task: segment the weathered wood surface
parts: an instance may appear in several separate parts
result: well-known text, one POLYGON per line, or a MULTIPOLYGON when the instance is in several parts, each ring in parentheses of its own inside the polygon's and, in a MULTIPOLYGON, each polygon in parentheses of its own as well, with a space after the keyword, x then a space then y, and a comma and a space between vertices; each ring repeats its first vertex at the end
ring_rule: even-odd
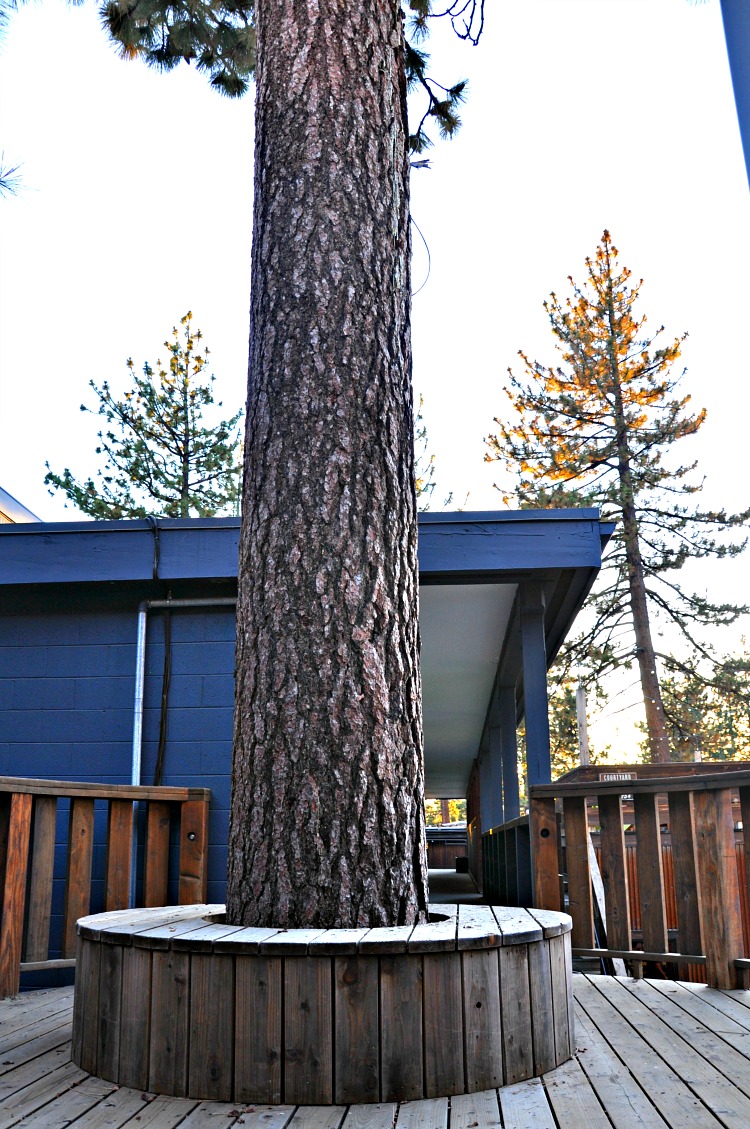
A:
POLYGON ((64 781, 30 778, 17 778, 1 776, 0 781, 0 793, 12 793, 66 797, 86 797, 92 799, 107 799, 114 797, 132 800, 152 800, 172 802, 203 801, 207 803, 210 799, 210 789, 195 787, 188 788, 169 786, 140 786, 64 781))
MULTIPOLYGON (((544 825, 548 840, 555 839, 558 867, 567 869, 570 912, 573 918, 573 952, 582 957, 598 949, 603 957, 628 960, 634 975, 641 975, 644 961, 661 964, 673 976, 677 965, 694 964, 688 975, 721 989, 745 985, 750 966, 750 918, 747 911, 750 874, 750 788, 746 771, 722 771, 717 764, 694 774, 661 767, 662 776, 645 773, 645 779, 598 780, 586 774, 530 788, 532 837, 544 825), (587 795, 597 800, 601 832, 601 867, 604 888, 606 936, 595 936, 591 911, 591 880, 598 876, 583 855, 588 843, 587 795), (625 848, 622 796, 632 797, 634 834, 625 848), (562 800, 564 840, 554 835, 550 811, 555 796, 562 800), (734 829, 741 810, 743 824, 734 829), (643 948, 641 959, 633 950, 643 948)), ((549 877, 536 872, 535 892, 540 906, 555 908, 559 898, 549 877)), ((548 841, 533 855, 534 867, 554 868, 554 853, 548 841)))
POLYGON ((479 1092, 546 1072, 571 1054, 570 917, 560 913, 488 906, 435 906, 430 923, 409 929, 283 930, 242 928, 224 923, 221 906, 200 905, 93 915, 79 922, 82 1005, 76 1009, 75 1061, 113 1081, 205 1100, 345 1105, 424 1099, 479 1092))
POLYGON ((108 800, 106 813, 104 911, 121 911, 129 905, 133 888, 133 862, 141 872, 141 858, 134 845, 134 803, 144 799, 148 804, 146 846, 142 853, 143 895, 148 906, 167 904, 170 861, 169 827, 172 811, 180 811, 180 869, 178 901, 195 904, 206 900, 206 847, 210 793, 207 789, 145 788, 0 777, 0 999, 19 992, 21 972, 68 967, 75 963, 77 921, 87 915, 92 901, 92 867, 95 846, 96 802, 108 800), (64 901, 61 935, 50 938, 54 881, 64 876, 55 872, 56 846, 65 848, 64 901), (57 799, 69 801, 68 835, 57 842, 57 799), (60 949, 62 955, 49 958, 50 944, 60 949))
POLYGON ((703 985, 576 975, 573 979, 576 1014, 576 1056, 573 1061, 532 1080, 468 1095, 395 1103, 336 1105, 329 1107, 237 1103, 155 1096, 147 1087, 120 1086, 91 1077, 70 1063, 71 989, 54 989, 0 1002, 0 1126, 27 1124, 56 1129, 71 1122, 81 1129, 121 1129, 126 1126, 148 1129, 205 1129, 209 1126, 252 1129, 591 1129, 717 1129, 750 1125, 750 991, 717 991, 703 985))

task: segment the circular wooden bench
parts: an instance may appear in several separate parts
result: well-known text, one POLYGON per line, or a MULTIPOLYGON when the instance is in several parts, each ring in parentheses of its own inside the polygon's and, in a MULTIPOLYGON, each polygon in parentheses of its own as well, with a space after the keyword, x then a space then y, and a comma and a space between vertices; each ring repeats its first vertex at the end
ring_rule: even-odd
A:
POLYGON ((573 1046, 569 916, 545 911, 476 906, 431 906, 430 922, 419 926, 346 930, 241 928, 223 923, 223 906, 204 905, 99 914, 80 919, 73 1031, 73 1060, 84 1070, 123 1085, 165 1094, 243 1103, 340 1104, 418 1099, 485 1090, 540 1075, 571 1057, 573 1046))

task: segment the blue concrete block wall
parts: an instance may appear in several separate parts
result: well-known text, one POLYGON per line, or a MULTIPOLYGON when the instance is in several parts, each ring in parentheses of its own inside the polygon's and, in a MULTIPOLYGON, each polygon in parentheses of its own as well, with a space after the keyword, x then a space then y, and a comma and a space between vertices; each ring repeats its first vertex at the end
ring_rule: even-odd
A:
MULTIPOLYGON (((85 595, 61 611, 49 606, 0 615, 0 774, 68 780, 93 780, 105 783, 130 783, 131 769, 138 599, 125 608, 121 597, 112 608, 87 607, 85 595)), ((163 784, 208 787, 212 793, 209 833, 208 900, 224 900, 233 707, 235 614, 233 607, 176 610, 171 613, 171 673, 163 784)), ((149 613, 144 694, 142 782, 152 783, 157 754, 164 659, 164 612, 155 609, 149 613)), ((53 908, 53 931, 61 927, 68 804, 58 803, 58 843, 53 908)), ((103 899, 106 804, 97 802, 92 891, 96 910, 103 899)))

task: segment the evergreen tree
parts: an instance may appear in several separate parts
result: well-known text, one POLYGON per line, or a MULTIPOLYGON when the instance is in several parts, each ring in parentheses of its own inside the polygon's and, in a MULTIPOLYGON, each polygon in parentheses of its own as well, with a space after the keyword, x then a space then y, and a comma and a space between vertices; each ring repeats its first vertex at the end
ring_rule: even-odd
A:
POLYGON ((699 671, 675 669, 662 679, 661 688, 673 755, 680 761, 750 759, 750 655, 725 656, 715 664, 709 675, 703 676, 699 671))
MULTIPOLYGON (((142 376, 137 373, 132 359, 126 361, 134 387, 118 400, 105 380, 100 389, 92 380, 90 384, 99 399, 97 413, 105 419, 109 429, 100 432, 96 454, 104 456, 104 465, 94 478, 78 481, 67 467, 61 476, 49 469, 44 482, 63 492, 78 509, 96 519, 113 519, 152 516, 173 517, 204 516, 238 512, 241 468, 237 458, 241 440, 237 426, 241 412, 210 427, 203 422, 204 410, 214 404, 212 388, 215 377, 203 377, 210 350, 199 350, 202 333, 191 326, 192 312, 188 312, 173 329, 171 340, 164 342, 169 357, 168 366, 144 364, 142 376)), ((81 404, 81 411, 92 410, 81 404)))
MULTIPOLYGON (((122 58, 138 58, 159 70, 170 70, 184 60, 208 74, 212 86, 229 97, 242 96, 247 90, 256 65, 256 22, 263 19, 263 0, 151 0, 106 0, 101 8, 102 22, 118 45, 122 58)), ((442 138, 452 137, 460 125, 458 109, 465 97, 467 82, 463 80, 448 87, 441 84, 429 74, 429 56, 423 46, 433 19, 448 19, 459 37, 475 45, 484 27, 484 0, 453 0, 435 12, 432 0, 405 0, 403 14, 407 35, 403 45, 405 76, 411 90, 420 90, 424 97, 424 107, 417 125, 408 139, 411 152, 421 153, 432 144, 427 127, 435 124, 442 138)))
MULTIPOLYGON (((404 41, 404 18, 410 13, 417 37, 434 15, 448 18, 461 37, 476 42, 481 31, 485 0, 457 0, 435 13, 429 0, 409 0, 404 9, 388 0, 343 5, 337 0, 256 1, 235 14, 254 29, 257 60, 250 361, 239 571, 237 677, 227 893, 227 919, 246 925, 306 926, 396 925, 425 919, 427 898, 417 600, 416 514, 410 328, 409 151, 424 149, 428 119, 447 137, 456 131, 464 83, 439 88, 426 74, 427 57, 404 41), (415 133, 409 136, 405 98, 409 82, 420 84, 430 103, 415 133)), ((142 54, 153 65, 171 67, 173 54, 211 70, 220 53, 203 57, 202 15, 217 10, 201 0, 165 4, 137 0, 104 9, 104 23, 129 56, 142 54), (148 42, 137 41, 145 20, 148 42)), ((241 65, 234 57, 216 86, 231 94, 241 65)))
POLYGON ((516 417, 512 423, 497 419, 498 433, 488 437, 486 460, 501 460, 516 476, 515 501, 524 507, 599 506, 605 520, 616 519, 617 529, 604 560, 599 586, 589 605, 590 625, 562 653, 568 668, 575 663, 597 680, 616 668, 638 663, 651 757, 659 762, 670 760, 669 731, 660 689, 659 669, 674 669, 677 660, 654 644, 652 618, 656 614, 669 635, 670 625, 679 631, 680 668, 693 671, 713 656, 699 629, 732 623, 747 608, 712 602, 683 588, 676 574, 688 560, 737 555, 745 545, 724 535, 747 521, 750 511, 739 514, 693 508, 689 502, 703 487, 689 478, 696 464, 678 465, 666 458, 675 442, 699 431, 706 412, 689 413, 689 396, 678 393, 679 377, 672 374, 684 338, 662 343, 663 328, 649 335, 645 317, 634 312, 642 283, 633 283, 629 269, 620 266, 609 233, 605 231, 594 259, 586 259, 587 277, 582 288, 569 279, 573 294, 563 302, 553 293, 545 305, 563 364, 551 368, 520 354, 525 366, 525 380, 510 373, 509 397, 516 417))

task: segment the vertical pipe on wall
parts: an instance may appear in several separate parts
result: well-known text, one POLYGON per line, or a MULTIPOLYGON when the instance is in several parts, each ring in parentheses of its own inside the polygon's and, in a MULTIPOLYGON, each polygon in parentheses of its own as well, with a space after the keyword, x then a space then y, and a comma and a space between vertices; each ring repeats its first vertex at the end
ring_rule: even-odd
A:
MULTIPOLYGON (((148 611, 155 608, 176 609, 221 606, 236 607, 236 597, 210 597, 212 598, 144 600, 138 606, 135 679, 133 716, 133 735, 131 765, 131 783, 138 786, 141 782, 143 733, 143 721, 147 626, 148 611)), ((133 853, 131 871, 130 906, 135 906, 137 822, 134 818, 133 853)))

